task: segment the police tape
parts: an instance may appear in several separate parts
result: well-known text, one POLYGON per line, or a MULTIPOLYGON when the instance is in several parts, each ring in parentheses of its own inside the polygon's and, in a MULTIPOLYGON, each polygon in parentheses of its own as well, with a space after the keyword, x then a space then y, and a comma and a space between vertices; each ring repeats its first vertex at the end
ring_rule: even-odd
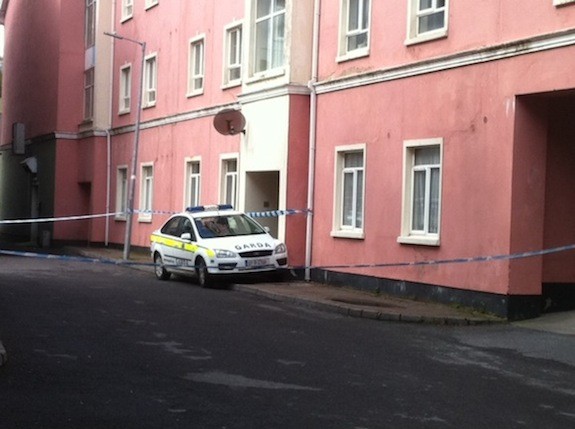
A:
MULTIPOLYGON (((65 216, 61 217, 34 218, 7 220, 0 220, 0 225, 5 224, 22 224, 41 223, 65 221, 84 220, 97 218, 126 216, 130 213, 148 215, 171 215, 181 213, 176 211, 144 210, 135 210, 131 212, 129 211, 98 214, 86 215, 65 216)), ((288 209, 286 210, 278 210, 259 212, 247 212, 246 214, 252 218, 263 217, 273 217, 286 216, 305 213, 311 213, 311 210, 307 209, 288 209)))
MULTIPOLYGON (((370 268, 408 267, 419 266, 430 266, 448 264, 480 263, 522 259, 535 257, 575 250, 575 244, 571 244, 547 249, 509 254, 447 259, 383 263, 363 264, 321 265, 301 266, 289 266, 284 268, 292 270, 315 269, 347 269, 370 268)), ((141 262, 119 259, 86 257, 80 256, 61 255, 45 253, 38 253, 25 251, 5 250, 0 249, 0 255, 4 255, 45 259, 101 264, 135 266, 157 266, 152 262, 141 262)), ((187 265, 188 268, 198 268, 193 265, 187 265)), ((178 264, 172 265, 163 264, 166 266, 179 266, 178 264)))

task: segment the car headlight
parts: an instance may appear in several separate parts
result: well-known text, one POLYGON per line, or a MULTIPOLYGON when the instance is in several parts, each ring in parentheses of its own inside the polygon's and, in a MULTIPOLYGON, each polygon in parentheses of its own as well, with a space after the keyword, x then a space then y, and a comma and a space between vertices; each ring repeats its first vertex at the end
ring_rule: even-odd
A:
POLYGON ((222 249, 215 249, 214 251, 216 255, 217 258, 236 258, 237 256, 238 255, 234 252, 228 250, 222 249))
POLYGON ((281 243, 278 245, 277 245, 274 251, 275 254, 285 253, 287 252, 287 248, 286 248, 285 244, 281 243))

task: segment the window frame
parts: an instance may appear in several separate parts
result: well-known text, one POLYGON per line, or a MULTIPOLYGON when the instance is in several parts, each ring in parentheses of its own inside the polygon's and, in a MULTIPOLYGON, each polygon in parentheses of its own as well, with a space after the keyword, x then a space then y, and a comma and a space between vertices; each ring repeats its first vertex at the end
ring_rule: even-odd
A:
POLYGON ((144 67, 144 74, 143 103, 143 108, 148 108, 156 106, 157 100, 157 93, 158 71, 158 62, 157 53, 153 53, 145 56, 144 67), (151 94, 153 94, 153 101, 151 98, 151 94))
POLYGON ((407 39, 405 42, 406 45, 421 43, 441 38, 447 37, 449 24, 449 0, 442 0, 446 2, 443 7, 437 7, 436 2, 439 0, 431 0, 433 3, 429 9, 421 10, 419 8, 419 0, 408 0, 408 18, 407 39), (444 27, 423 32, 419 32, 419 22, 421 17, 427 16, 441 11, 443 8, 444 14, 444 27))
POLYGON ((96 0, 85 0, 85 29, 84 36, 85 50, 95 46, 96 32, 96 0))
POLYGON ((366 143, 352 145, 338 146, 335 149, 334 172, 334 206, 331 236, 340 238, 361 239, 365 239, 365 212, 366 178, 366 143), (345 167, 345 155, 353 153, 362 153, 362 164, 361 169, 362 173, 361 184, 361 207, 355 206, 358 199, 357 176, 353 173, 354 178, 353 187, 354 191, 352 200, 355 207, 352 213, 352 219, 357 219, 357 210, 361 209, 361 228, 356 224, 349 226, 342 223, 344 204, 344 176, 350 171, 359 171, 359 167, 345 167))
POLYGON ((338 56, 337 61, 340 62, 362 57, 368 56, 370 52, 371 28, 371 14, 372 0, 356 0, 359 7, 358 17, 358 22, 364 14, 359 13, 365 10, 365 4, 367 1, 367 21, 365 24, 365 28, 353 30, 349 30, 349 15, 351 8, 351 0, 341 0, 340 5, 340 18, 339 41, 338 56), (350 50, 348 48, 348 38, 362 33, 366 33, 366 46, 350 50))
POLYGON ((158 5, 159 4, 159 0, 145 0, 145 10, 148 10, 158 5))
POLYGON ((121 11, 121 21, 122 23, 132 18, 133 17, 134 5, 134 0, 122 0, 121 11))
POLYGON ((201 172, 202 168, 201 157, 192 157, 190 158, 186 158, 185 163, 185 168, 184 201, 184 211, 187 207, 191 207, 200 205, 201 199, 201 172), (195 188, 196 201, 192 201, 192 192, 191 194, 192 187, 195 188), (197 172, 194 172, 194 166, 198 167, 197 172))
POLYGON ((205 45, 205 35, 201 35, 189 40, 188 49, 188 74, 187 97, 199 95, 204 93, 205 81, 205 68, 206 64, 205 53, 206 52, 205 45), (198 68, 198 65, 197 49, 200 49, 200 57, 199 62, 201 63, 198 68), (196 87, 196 81, 201 79, 201 86, 196 87))
MULTIPOLYGON (((404 141, 403 180, 402 209, 402 217, 401 234, 397 239, 398 243, 432 246, 439 246, 441 233, 442 192, 443 172, 444 167, 443 150, 444 143, 443 138, 431 138, 427 139, 409 140, 404 141), (413 225, 414 203, 414 172, 427 168, 439 168, 438 190, 437 227, 437 233, 429 232, 428 227, 423 230, 414 230, 413 225), (415 157, 417 149, 431 148, 436 146, 439 150, 439 164, 425 164, 424 167, 415 165, 415 157), (439 167, 428 167, 432 165, 436 165, 439 167)), ((429 178, 426 173, 425 187, 426 191, 425 205, 424 210, 426 214, 424 217, 428 217, 431 204, 431 199, 428 194, 430 183, 429 178)), ((428 225, 429 220, 425 218, 424 223, 428 225)))
POLYGON ((126 64, 120 68, 119 96, 118 107, 118 114, 125 114, 130 112, 131 108, 132 76, 132 64, 126 64))
POLYGON ((243 26, 242 21, 228 25, 224 30, 224 49, 222 87, 227 88, 241 85, 242 81, 243 57, 243 26), (237 58, 237 63, 231 63, 232 43, 232 34, 235 33, 240 35, 236 39, 236 43, 234 51, 237 58), (230 78, 230 74, 231 70, 239 70, 239 77, 235 79, 230 78))
POLYGON ((115 207, 116 211, 115 218, 117 220, 127 220, 128 191, 128 169, 127 165, 118 165, 116 171, 116 198, 115 207))
POLYGON ((140 194, 138 220, 140 222, 151 222, 152 218, 154 187, 154 163, 142 163, 140 166, 140 194), (146 174, 149 170, 152 174, 146 174))
POLYGON ((254 0, 253 3, 253 53, 251 71, 252 76, 257 77, 262 77, 270 75, 281 74, 285 68, 286 60, 286 28, 287 8, 284 0, 284 8, 280 10, 274 11, 275 2, 279 0, 254 0), (266 42, 266 67, 262 69, 259 68, 257 63, 259 58, 258 53, 259 47, 258 24, 269 20, 266 42), (259 17, 257 15, 257 7, 259 1, 267 1, 271 2, 270 7, 271 11, 269 14, 259 17), (280 40, 275 41, 275 19, 281 15, 283 15, 283 32, 280 40), (274 65, 274 57, 277 52, 274 46, 281 47, 281 64, 274 65))
POLYGON ((95 98, 95 67, 90 67, 84 71, 84 107, 83 118, 84 122, 88 122, 92 121, 94 117, 95 98))
POLYGON ((236 209, 238 204, 239 176, 239 158, 237 154, 231 154, 221 156, 220 169, 220 204, 230 204, 236 209), (232 194, 231 201, 228 201, 228 180, 231 176, 232 188, 230 193, 232 194), (235 170, 230 170, 229 165, 233 162, 235 162, 235 170))

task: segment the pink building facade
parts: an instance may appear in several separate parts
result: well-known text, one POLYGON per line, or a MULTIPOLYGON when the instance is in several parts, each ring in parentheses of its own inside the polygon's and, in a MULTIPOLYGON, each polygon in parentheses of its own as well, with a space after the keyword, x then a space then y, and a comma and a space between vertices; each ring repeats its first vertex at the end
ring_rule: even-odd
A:
POLYGON ((575 0, 498 0, 484 5, 442 0, 381 2, 372 0, 311 1, 269 0, 175 2, 163 0, 51 1, 40 11, 32 0, 4 1, 2 8, 6 37, 1 173, 2 219, 106 214, 95 218, 3 228, 3 234, 29 234, 36 240, 48 234, 55 240, 122 245, 127 222, 126 204, 139 93, 142 99, 132 244, 146 248, 150 234, 171 213, 191 205, 229 202, 250 213, 292 209, 314 212, 263 219, 273 233, 288 243, 291 264, 307 279, 466 305, 514 319, 533 317, 548 308, 563 305, 575 294, 575 253, 571 250, 543 254, 539 251, 575 244, 575 142, 575 127, 569 117, 575 105, 575 26, 575 0), (239 110, 247 122, 243 132, 223 136, 213 128, 214 115, 225 109, 239 110), (35 174, 23 167, 32 157, 38 162, 35 174), (532 251, 529 257, 508 257, 532 251), (145 41, 143 73, 141 45, 145 41))

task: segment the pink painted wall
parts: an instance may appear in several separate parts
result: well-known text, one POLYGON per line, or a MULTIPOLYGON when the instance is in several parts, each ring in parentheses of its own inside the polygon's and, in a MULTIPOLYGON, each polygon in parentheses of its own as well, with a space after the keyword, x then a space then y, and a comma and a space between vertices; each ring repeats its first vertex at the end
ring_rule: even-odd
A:
MULTIPOLYGON (((309 161, 309 100, 309 96, 292 96, 290 100, 290 123, 288 148, 287 189, 286 208, 307 208, 308 169, 309 161)), ((303 266, 305 262, 305 247, 306 215, 301 214, 287 216, 285 239, 287 247, 292 250, 289 256, 291 266, 303 266)))
POLYGON ((338 63, 334 60, 338 57, 337 47, 340 13, 339 2, 322 1, 321 19, 320 80, 336 78, 368 71, 393 67, 427 59, 449 55, 462 51, 472 51, 512 41, 569 29, 575 21, 575 5, 555 7, 552 0, 503 0, 484 2, 457 1, 451 0, 449 4, 449 37, 406 47, 407 31, 407 1, 390 2, 376 1, 371 2, 371 36, 369 57, 338 63))
POLYGON ((82 119, 82 111, 77 108, 79 100, 81 106, 82 92, 77 96, 77 83, 83 88, 83 39, 76 37, 83 32, 84 3, 73 0, 45 1, 40 8, 35 0, 19 0, 10 2, 7 12, 6 40, 11 40, 6 45, 3 67, 5 79, 3 84, 4 122, 10 126, 3 126, 2 145, 11 143, 11 127, 12 122, 24 122, 26 126, 26 137, 32 137, 54 132, 75 130, 82 119))
MULTIPOLYGON (((575 87, 575 75, 565 72, 575 66, 575 49, 567 49, 523 56, 511 59, 319 95, 318 138, 315 213, 333 213, 334 157, 336 145, 366 143, 365 240, 331 238, 332 219, 314 217, 313 265, 364 264, 429 260, 503 254, 511 252, 540 249, 543 244, 544 195, 545 187, 546 111, 539 112, 535 122, 522 109, 515 113, 515 95, 575 87), (401 229, 403 140, 442 137, 444 142, 441 236, 441 245, 436 247, 397 244, 401 229), (538 194, 539 206, 533 208, 535 190, 538 194)), ((541 261, 524 261, 441 265, 432 267, 369 269, 355 269, 347 271, 374 276, 506 294, 536 294, 540 292, 542 276, 541 261)))

